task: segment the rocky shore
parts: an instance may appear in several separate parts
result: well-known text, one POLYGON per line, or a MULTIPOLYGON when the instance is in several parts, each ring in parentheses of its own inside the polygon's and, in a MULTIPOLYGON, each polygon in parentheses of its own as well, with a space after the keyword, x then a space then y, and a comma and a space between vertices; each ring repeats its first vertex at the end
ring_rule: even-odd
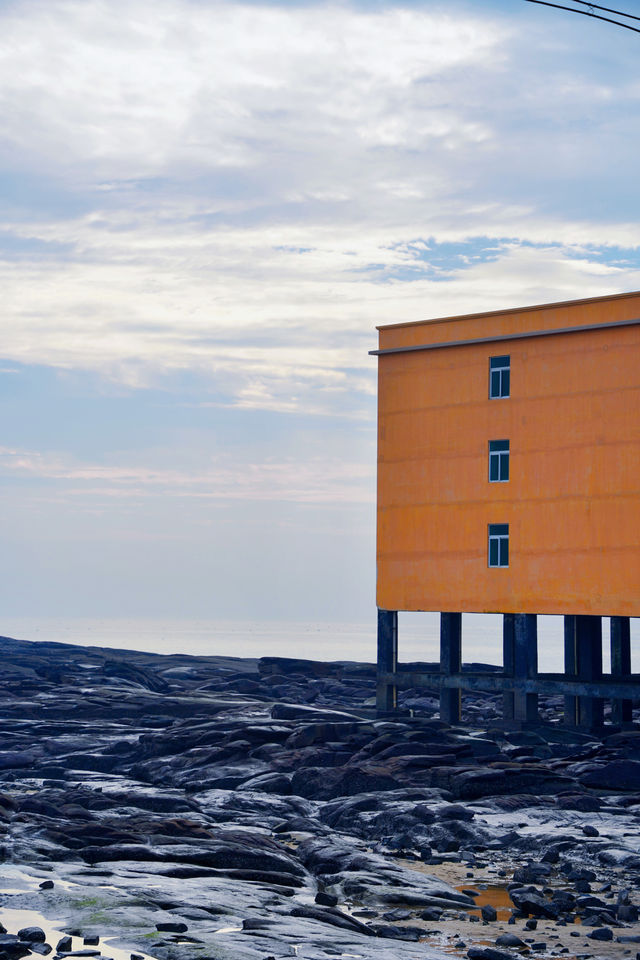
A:
MULTIPOLYGON (((375 673, 373 665, 264 658, 260 661, 218 657, 166 656, 0 638, 0 923, 0 960, 29 956, 236 960, 358 958, 422 960, 455 956, 496 960, 518 957, 640 957, 640 731, 633 730, 597 735, 571 734, 551 722, 544 730, 509 732, 499 729, 497 699, 482 694, 464 699, 466 725, 452 729, 437 718, 437 699, 408 691, 402 716, 377 720, 373 708, 375 673)), ((544 708, 550 721, 556 708, 552 701, 544 708)))

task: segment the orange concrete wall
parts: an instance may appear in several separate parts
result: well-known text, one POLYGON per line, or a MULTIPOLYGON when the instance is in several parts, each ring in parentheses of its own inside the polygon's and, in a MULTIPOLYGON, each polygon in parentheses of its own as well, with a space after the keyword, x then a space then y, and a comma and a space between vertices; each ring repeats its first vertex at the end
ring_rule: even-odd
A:
MULTIPOLYGON (((379 357, 378 561, 377 604, 383 609, 568 613, 640 616, 640 325, 386 355, 379 357), (489 523, 510 524, 510 567, 488 568, 487 533, 489 523), (511 397, 488 400, 489 358, 505 354, 511 356, 511 397), (488 482, 488 442, 493 439, 510 439, 510 481, 503 483, 488 482)), ((380 349, 544 329, 552 329, 640 318, 640 294, 381 329, 380 349)))

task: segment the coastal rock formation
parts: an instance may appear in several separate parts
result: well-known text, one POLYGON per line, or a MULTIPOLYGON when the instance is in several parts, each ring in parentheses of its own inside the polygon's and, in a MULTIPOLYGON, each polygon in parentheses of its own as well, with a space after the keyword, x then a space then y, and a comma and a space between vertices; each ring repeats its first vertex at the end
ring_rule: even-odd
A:
MULTIPOLYGON (((464 704, 471 726, 451 728, 438 719, 435 698, 407 691, 415 714, 377 720, 372 707, 376 671, 371 665, 265 658, 261 661, 216 657, 169 656, 3 639, 0 644, 4 668, 0 676, 0 921, 0 960, 34 953, 114 958, 119 944, 142 957, 176 960, 193 956, 258 960, 292 954, 313 960, 346 954, 404 960, 442 957, 444 949, 468 956, 511 956, 523 946, 544 957, 567 949, 594 957, 621 955, 640 939, 638 919, 640 783, 636 731, 571 735, 557 726, 535 731, 500 731, 495 698, 477 693, 464 704), (26 921, 12 926, 13 911, 26 921)), ((554 704, 542 707, 552 717, 554 704)))

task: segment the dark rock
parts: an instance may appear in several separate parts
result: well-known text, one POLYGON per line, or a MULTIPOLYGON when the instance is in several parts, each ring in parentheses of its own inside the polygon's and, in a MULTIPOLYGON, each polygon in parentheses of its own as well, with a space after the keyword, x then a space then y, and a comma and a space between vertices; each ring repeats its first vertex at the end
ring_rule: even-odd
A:
POLYGON ((448 790, 459 800, 472 800, 490 796, 528 793, 538 796, 542 794, 553 794, 567 787, 571 782, 567 777, 536 765, 502 763, 491 766, 462 767, 436 767, 431 769, 431 784, 448 790))
MULTIPOLYGON (((340 676, 342 672, 342 665, 338 663, 329 663, 303 659, 267 656, 259 659, 258 666, 259 672, 263 675, 278 673, 286 676, 293 673, 301 674, 305 677, 321 677, 340 676)), ((272 711, 272 716, 276 716, 280 719, 291 717, 290 709, 298 709, 300 705, 286 704, 278 704, 273 708, 274 712, 278 708, 277 714, 272 711)))
POLYGON ((591 825, 585 825, 582 827, 582 831, 585 836, 594 838, 600 836, 599 832, 596 828, 591 825))
POLYGON ((34 750, 16 751, 7 750, 0 753, 0 770, 7 770, 33 767, 37 762, 40 756, 34 750))
POLYGON ((632 923, 638 921, 639 913, 637 906, 630 904, 621 904, 617 906, 616 915, 617 919, 623 922, 628 922, 632 923))
POLYGON ((40 928, 36 926, 24 927, 18 931, 18 938, 23 941, 30 943, 44 943, 46 940, 45 932, 40 928))
POLYGON ((469 821, 473 820, 475 816, 474 812, 459 804, 446 804, 433 808, 432 813, 441 820, 469 821))
POLYGON ((497 918, 497 912, 495 908, 488 904, 484 904, 481 909, 481 913, 482 919, 488 922, 494 922, 497 918))
POLYGON ((585 785, 591 788, 610 789, 613 784, 616 790, 640 790, 640 761, 624 759, 619 759, 598 766, 580 778, 585 785))
POLYGON ((420 803, 415 805, 411 811, 411 815, 421 823, 424 824, 430 824, 434 823, 436 819, 436 815, 433 809, 426 804, 420 803))
POLYGON ((319 891, 315 897, 315 903, 316 903, 322 906, 333 907, 337 906, 339 898, 335 894, 324 891, 319 891))
POLYGON ((518 868, 514 872, 513 877, 514 881, 523 884, 534 884, 551 875, 551 866, 547 863, 529 863, 527 866, 518 868))
POLYGON ((594 882, 596 879, 596 873, 593 871, 586 868, 579 868, 575 869, 571 869, 567 875, 568 880, 576 881, 581 880, 589 882, 594 882))
POLYGON ((411 911, 403 908, 397 908, 382 914, 382 919, 394 923, 398 921, 410 919, 412 915, 411 911))
POLYGON ((146 670, 138 666, 118 660, 105 660, 103 667, 104 674, 109 677, 118 677, 135 683, 148 690, 159 693, 169 693, 171 689, 170 685, 161 677, 146 670))
POLYGON ((498 937, 495 942, 497 946, 513 947, 520 948, 526 948, 527 944, 522 939, 515 935, 510 933, 505 933, 498 937))
POLYGON ((295 795, 310 799, 325 800, 362 793, 395 790, 401 786, 400 782, 389 775, 383 767, 363 764, 359 767, 338 767, 331 769, 310 767, 295 771, 291 781, 291 792, 295 795))
POLYGON ((262 930, 270 928, 273 924, 272 920, 264 918, 249 918, 242 921, 242 930, 247 931, 262 930))
POLYGON ((587 893, 591 892, 591 884, 587 881, 583 879, 575 880, 574 889, 579 893, 587 893))
POLYGON ((545 897, 537 893, 530 892, 529 890, 522 888, 509 891, 509 895, 517 909, 525 916, 543 917, 549 919, 557 919, 560 914, 560 909, 551 902, 547 901, 545 897))
POLYGON ((568 891, 558 890, 554 890, 552 894, 552 904, 557 907, 560 912, 568 912, 574 909, 576 901, 576 897, 568 891))
POLYGON ((182 922, 164 921, 155 924, 156 928, 159 932, 185 933, 189 930, 188 925, 182 922))
POLYGON ((243 790, 256 790, 260 792, 272 793, 283 796, 291 794, 292 790, 291 785, 291 777, 284 773, 266 773, 250 778, 239 785, 238 789, 243 790))
POLYGON ((80 958, 87 958, 100 957, 101 954, 99 949, 85 948, 84 949, 73 951, 67 954, 64 954, 65 957, 80 958))
POLYGON ((121 860, 149 862, 189 864, 219 869, 229 874, 231 870, 243 870, 279 874, 287 878, 288 885, 291 877, 303 878, 304 872, 297 859, 292 856, 279 844, 263 835, 247 831, 220 830, 214 840, 199 839, 197 844, 181 843, 145 845, 135 844, 82 848, 77 852, 87 863, 98 863, 121 860))
POLYGON ((66 952, 70 952, 72 949, 72 936, 65 936, 60 939, 56 945, 56 949, 59 953, 66 952))
POLYGON ((581 911, 590 908, 596 910, 600 909, 607 910, 608 906, 603 900, 594 896, 588 894, 586 895, 582 895, 577 898, 576 905, 577 909, 581 911))
POLYGON ((555 848, 552 847, 545 851, 545 852, 541 858, 541 862, 548 863, 556 864, 559 859, 559 851, 555 848))
POLYGON ((17 936, 8 934, 0 934, 0 956, 4 955, 12 960, 25 956, 30 952, 30 943, 20 940, 17 936))
POLYGON ((500 950, 489 947, 470 947, 466 954, 469 960, 513 960, 513 954, 500 950))
POLYGON ((601 799, 590 794, 582 793, 572 793, 560 795, 556 800, 556 805, 562 809, 579 811, 583 812, 597 812, 601 808, 603 804, 601 799))
POLYGON ((370 929, 374 932, 376 936, 390 939, 413 942, 418 942, 425 932, 422 927, 404 926, 397 926, 389 924, 371 924, 370 929))
POLYGON ((432 907, 420 912, 420 918, 426 921, 436 922, 439 921, 442 915, 443 911, 441 908, 436 907, 432 907))
POLYGON ((369 927, 351 916, 341 913, 338 909, 306 906, 296 906, 291 910, 290 915, 294 917, 300 917, 314 919, 324 923, 344 929, 358 932, 370 936, 374 935, 374 931, 369 927))
POLYGON ((47 890, 55 888, 54 887, 54 882, 50 880, 46 880, 39 884, 39 888, 43 890, 47 890))
POLYGON ((600 927, 587 934, 587 938, 599 941, 609 941, 613 940, 613 932, 610 928, 606 927, 600 927))

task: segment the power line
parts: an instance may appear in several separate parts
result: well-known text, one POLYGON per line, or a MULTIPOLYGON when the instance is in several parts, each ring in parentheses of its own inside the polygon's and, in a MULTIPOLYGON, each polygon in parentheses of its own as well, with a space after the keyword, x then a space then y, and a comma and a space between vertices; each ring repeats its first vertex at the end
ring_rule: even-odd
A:
MULTIPOLYGON (((545 0, 526 0, 524 1, 559 9, 590 17, 614 24, 640 34, 640 29, 620 21, 593 13, 593 8, 608 10, 607 8, 586 2, 585 5, 590 8, 587 10, 582 10, 545 0)), ((633 19, 639 20, 640 18, 629 14, 622 13, 618 11, 610 11, 622 16, 629 17, 633 19)), ((574 2, 583 2, 583 0, 574 0, 574 2)))
POLYGON ((578 3, 589 8, 602 10, 622 16, 628 19, 639 20, 640 22, 640 16, 638 16, 613 9, 589 2, 589 0, 573 0, 574 3, 578 3))

